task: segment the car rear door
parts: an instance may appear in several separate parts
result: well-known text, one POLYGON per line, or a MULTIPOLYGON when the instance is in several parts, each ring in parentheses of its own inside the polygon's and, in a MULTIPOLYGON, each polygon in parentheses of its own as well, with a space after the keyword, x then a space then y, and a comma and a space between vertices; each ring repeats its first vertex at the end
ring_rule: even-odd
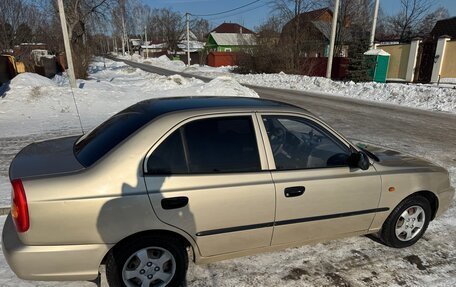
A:
POLYGON ((275 184, 277 205, 274 232, 272 244, 274 245, 315 240, 368 229, 378 209, 381 185, 380 179, 373 166, 364 171, 357 168, 350 168, 346 162, 351 153, 348 143, 321 123, 303 116, 282 114, 283 115, 263 114, 259 116, 262 131, 269 140, 266 145, 269 162, 273 164, 271 173, 275 184))
POLYGON ((253 113, 236 113, 199 117, 190 119, 168 132, 151 150, 145 162, 145 180, 152 205, 159 219, 184 231, 195 239, 202 256, 209 256, 268 246, 271 242, 275 208, 275 191, 266 161, 264 145, 259 134, 258 123, 253 113))

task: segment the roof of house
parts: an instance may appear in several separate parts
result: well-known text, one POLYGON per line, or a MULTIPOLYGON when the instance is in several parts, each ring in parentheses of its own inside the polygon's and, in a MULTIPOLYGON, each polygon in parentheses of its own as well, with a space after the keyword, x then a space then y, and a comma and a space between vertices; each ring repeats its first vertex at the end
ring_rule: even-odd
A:
MULTIPOLYGON (((196 52, 203 49, 205 44, 205 43, 197 41, 189 41, 189 47, 188 51, 192 52, 196 52)), ((187 42, 184 40, 177 44, 178 48, 179 48, 185 52, 187 52, 187 42)))
MULTIPOLYGON (((198 39, 196 35, 190 30, 189 33, 189 37, 190 41, 198 41, 198 39)), ((187 36, 186 32, 184 32, 180 35, 179 39, 185 40, 186 42, 187 36)))
POLYGON ((149 45, 145 44, 141 45, 141 48, 144 49, 166 49, 167 45, 166 43, 161 43, 157 44, 147 44, 149 45))
POLYGON ((210 35, 218 45, 225 46, 246 46, 255 45, 256 43, 256 38, 254 34, 250 34, 228 33, 221 33, 211 32, 210 35))
POLYGON ((371 49, 367 51, 363 54, 365 55, 382 56, 389 56, 391 55, 382 49, 371 49))
MULTIPOLYGON (((329 40, 331 36, 331 32, 332 24, 328 22, 324 21, 311 21, 312 24, 323 34, 325 38, 329 40)), ((352 39, 349 29, 345 28, 346 29, 341 29, 340 32, 342 33, 341 37, 344 41, 348 41, 352 39)))
POLYGON ((285 24, 282 30, 281 36, 286 35, 292 35, 293 27, 298 20, 301 26, 305 25, 309 25, 309 23, 314 26, 328 39, 330 38, 331 24, 331 20, 333 14, 331 9, 326 7, 327 8, 323 8, 307 12, 302 13, 292 19, 285 24), (330 15, 324 15, 328 13, 330 15))
POLYGON ((211 31, 212 34, 212 32, 221 33, 237 33, 250 34, 254 34, 254 32, 250 30, 243 26, 236 23, 223 23, 211 31))
POLYGON ((326 8, 323 8, 307 12, 302 13, 298 16, 302 19, 308 21, 315 21, 320 20, 320 17, 327 12, 329 12, 332 17, 333 12, 332 11, 329 7, 324 7, 326 8))
POLYGON ((453 18, 449 18, 437 21, 432 31, 431 30, 431 35, 436 38, 441 37, 439 36, 447 35, 451 37, 452 38, 456 38, 456 17, 451 17, 453 18))

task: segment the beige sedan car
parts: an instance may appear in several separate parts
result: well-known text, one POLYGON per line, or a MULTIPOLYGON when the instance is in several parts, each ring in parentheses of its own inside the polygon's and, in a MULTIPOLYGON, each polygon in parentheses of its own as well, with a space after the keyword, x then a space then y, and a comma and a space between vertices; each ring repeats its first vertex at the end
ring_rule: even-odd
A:
POLYGON ((32 144, 23 149, 11 163, 10 176, 13 187, 12 209, 3 229, 3 251, 10 267, 20 278, 34 280, 93 280, 98 278, 100 265, 105 264, 109 286, 178 286, 185 278, 189 253, 197 264, 341 237, 365 234, 378 234, 385 244, 397 248, 411 246, 422 236, 431 221, 447 209, 454 195, 447 170, 429 162, 393 151, 373 147, 361 148, 353 144, 318 118, 305 110, 283 103, 252 98, 198 97, 147 100, 132 106, 114 116, 86 135, 51 140, 32 144))

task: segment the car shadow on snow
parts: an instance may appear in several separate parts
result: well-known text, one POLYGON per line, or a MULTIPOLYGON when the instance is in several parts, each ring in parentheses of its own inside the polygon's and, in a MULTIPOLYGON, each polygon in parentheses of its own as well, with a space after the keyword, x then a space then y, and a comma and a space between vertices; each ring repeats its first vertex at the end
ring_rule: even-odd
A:
MULTIPOLYGON (((97 221, 97 227, 99 235, 105 244, 111 244, 116 245, 109 251, 112 252, 118 245, 124 248, 137 242, 141 236, 154 233, 156 234, 166 230, 179 230, 178 228, 165 223, 162 218, 177 220, 178 222, 185 221, 185 225, 186 231, 181 230, 194 240, 197 232, 194 217, 191 211, 191 202, 181 208, 165 210, 160 205, 163 199, 173 197, 172 191, 166 193, 166 197, 160 190, 166 182, 168 178, 167 176, 148 176, 147 181, 144 177, 142 161, 137 169, 137 181, 135 185, 123 183, 121 188, 110 191, 110 195, 105 195, 108 200, 106 200, 100 210, 97 221), (125 234, 132 234, 126 237, 125 234), (121 190, 121 192, 116 192, 116 190, 121 190)), ((193 252, 200 252, 191 248, 189 249, 189 261, 193 259, 193 252)), ((187 286, 186 278, 180 286, 187 286)), ((118 271, 122 273, 122 266, 120 266, 118 271)), ((152 241, 150 246, 154 246, 152 241)), ((109 256, 109 252, 105 257, 109 256)))

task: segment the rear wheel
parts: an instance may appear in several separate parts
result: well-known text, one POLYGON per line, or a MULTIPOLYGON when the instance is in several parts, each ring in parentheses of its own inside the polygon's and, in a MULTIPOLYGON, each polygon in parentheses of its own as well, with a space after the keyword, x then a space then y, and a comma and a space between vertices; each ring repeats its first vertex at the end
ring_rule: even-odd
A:
POLYGON ((109 286, 116 287, 150 287, 179 286, 185 279, 186 269, 188 262, 187 252, 181 242, 173 238, 153 236, 148 236, 124 243, 114 249, 107 258, 106 267, 106 274, 109 286))
POLYGON ((415 196, 406 199, 397 206, 386 220, 382 228, 381 234, 381 239, 386 245, 397 248, 401 248, 411 246, 419 240, 427 229, 431 216, 431 207, 429 201, 425 198, 421 196, 415 196))

